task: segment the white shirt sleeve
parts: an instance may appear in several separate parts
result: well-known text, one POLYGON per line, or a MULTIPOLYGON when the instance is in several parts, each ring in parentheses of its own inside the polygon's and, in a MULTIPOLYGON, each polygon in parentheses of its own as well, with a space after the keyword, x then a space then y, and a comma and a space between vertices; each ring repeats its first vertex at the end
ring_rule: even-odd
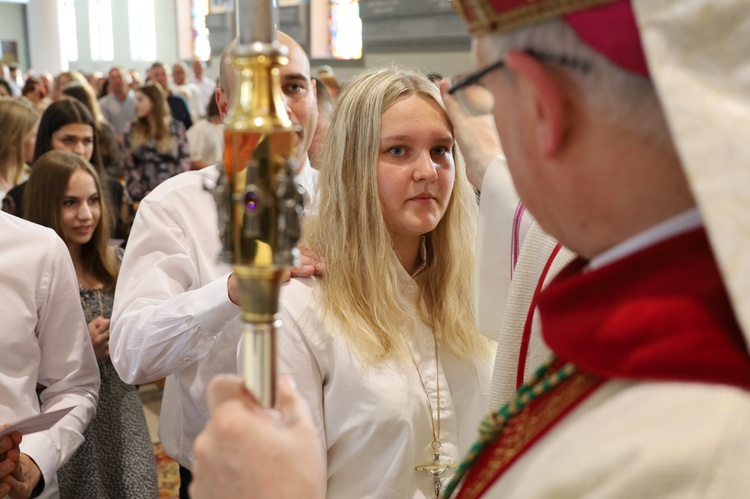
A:
POLYGON ((40 469, 47 485, 53 480, 57 469, 69 459, 83 441, 83 432, 95 414, 100 382, 100 376, 81 306, 75 273, 66 246, 57 236, 50 237, 48 256, 37 291, 37 320, 36 337, 39 348, 39 365, 37 382, 46 386, 40 397, 42 413, 70 407, 76 407, 49 430, 24 436, 21 445, 21 451, 33 459, 40 469))
POLYGON ((277 358, 279 363, 278 370, 278 375, 293 374, 299 393, 304 397, 310 408, 312 419, 322 444, 323 449, 327 448, 325 433, 325 418, 323 404, 323 381, 320 368, 314 354, 302 333, 290 314, 281 305, 280 310, 282 319, 281 326, 277 332, 278 348, 279 354, 277 358))
POLYGON ((480 201, 475 268, 475 311, 478 328, 482 334, 497 342, 513 270, 514 257, 521 246, 532 219, 530 215, 519 208, 519 201, 504 156, 499 155, 490 163, 483 180, 480 201))
MULTIPOLYGON (((110 353, 113 364, 123 380, 130 384, 144 383, 165 377, 196 361, 204 358, 218 337, 231 321, 239 315, 240 309, 229 300, 226 284, 229 274, 225 274, 201 286, 200 266, 193 234, 186 232, 185 223, 172 208, 161 202, 150 200, 148 196, 140 205, 124 257, 118 281, 112 318, 110 353)), ((200 220, 194 223, 200 228, 200 220)))

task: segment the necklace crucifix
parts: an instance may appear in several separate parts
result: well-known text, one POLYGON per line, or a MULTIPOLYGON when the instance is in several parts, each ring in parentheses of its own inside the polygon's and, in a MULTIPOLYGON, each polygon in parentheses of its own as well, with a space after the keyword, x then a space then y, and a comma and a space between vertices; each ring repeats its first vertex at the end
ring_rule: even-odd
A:
POLYGON ((423 389, 427 398, 428 409, 430 414, 433 437, 433 441, 431 445, 433 452, 433 464, 424 466, 416 466, 414 470, 428 473, 432 476, 434 483, 435 498, 438 499, 442 488, 441 477, 448 469, 457 468, 457 463, 440 464, 440 449, 441 445, 440 438, 440 372, 438 346, 437 338, 434 338, 436 371, 437 375, 436 385, 437 397, 437 425, 432 415, 433 411, 430 396, 418 365, 412 352, 412 358, 423 389))
POLYGON ((441 476, 446 470, 457 467, 457 463, 440 464, 440 455, 439 450, 441 445, 439 441, 432 441, 433 453, 433 464, 428 466, 417 466, 415 470, 426 472, 431 475, 434 481, 435 499, 439 498, 442 486, 441 481, 441 476))

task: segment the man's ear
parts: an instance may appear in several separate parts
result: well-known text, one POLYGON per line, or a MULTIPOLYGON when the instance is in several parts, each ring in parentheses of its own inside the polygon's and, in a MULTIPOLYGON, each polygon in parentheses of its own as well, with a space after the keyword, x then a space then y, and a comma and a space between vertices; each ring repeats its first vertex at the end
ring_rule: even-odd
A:
POLYGON ((225 92, 219 87, 216 87, 214 98, 216 99, 221 120, 224 121, 228 113, 228 109, 229 101, 225 92))
POLYGON ((566 128, 566 118, 565 113, 566 103, 564 91, 558 78, 536 59, 524 52, 518 51, 513 51, 506 54, 506 67, 516 73, 519 87, 529 96, 533 123, 533 132, 544 156, 549 157, 558 153, 563 144, 566 128))

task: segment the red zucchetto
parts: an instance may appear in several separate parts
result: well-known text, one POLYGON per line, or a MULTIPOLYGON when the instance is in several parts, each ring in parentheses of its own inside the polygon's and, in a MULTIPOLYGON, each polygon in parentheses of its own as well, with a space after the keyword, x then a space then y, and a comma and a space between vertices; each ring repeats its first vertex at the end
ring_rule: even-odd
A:
POLYGON ((630 0, 452 0, 456 9, 466 22, 469 32, 474 36, 506 32, 529 25, 558 17, 562 18, 578 35, 587 44, 624 70, 647 77, 649 73, 630 0))

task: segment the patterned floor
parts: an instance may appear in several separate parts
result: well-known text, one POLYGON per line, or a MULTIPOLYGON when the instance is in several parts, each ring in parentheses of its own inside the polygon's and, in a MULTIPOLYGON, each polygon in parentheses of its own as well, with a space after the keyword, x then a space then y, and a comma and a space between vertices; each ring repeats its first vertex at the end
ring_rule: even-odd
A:
POLYGON ((166 455, 162 446, 160 443, 155 443, 154 449, 157 465, 157 471, 159 490, 159 499, 177 499, 179 495, 179 486, 180 482, 178 464, 166 455))

